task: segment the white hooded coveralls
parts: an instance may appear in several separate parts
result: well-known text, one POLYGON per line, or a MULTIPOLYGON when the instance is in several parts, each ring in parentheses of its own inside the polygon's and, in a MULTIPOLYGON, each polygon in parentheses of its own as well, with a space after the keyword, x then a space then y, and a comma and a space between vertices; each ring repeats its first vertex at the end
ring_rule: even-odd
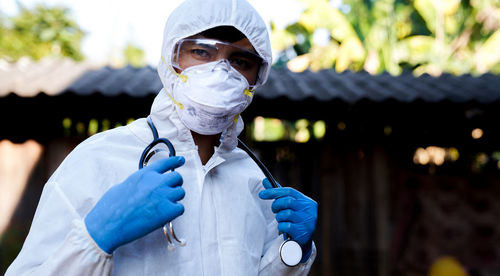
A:
MULTIPOLYGON (((160 228, 143 237, 116 249, 111 256, 99 248, 88 234, 83 220, 103 194, 112 186, 122 182, 137 169, 141 152, 154 139, 145 119, 139 119, 128 125, 94 135, 76 147, 62 163, 45 185, 29 234, 19 255, 8 269, 6 275, 220 275, 307 275, 317 253, 314 243, 311 256, 305 263, 292 268, 286 266, 280 261, 279 250, 283 237, 278 235, 277 223, 271 209, 272 201, 259 199, 258 194, 263 188, 262 184, 263 174, 246 153, 236 147, 236 138, 243 128, 242 118, 228 128, 221 143, 206 165, 202 165, 190 131, 183 125, 175 111, 175 105, 167 95, 175 77, 161 61, 158 70, 164 87, 155 99, 151 111, 151 116, 160 136, 168 138, 175 147, 177 155, 185 156, 186 164, 176 170, 182 175, 186 197, 179 202, 185 206, 185 212, 173 221, 176 234, 187 240, 187 245, 170 252, 167 248, 167 241, 160 228)), ((271 64, 271 52, 265 24, 255 10, 245 0, 187 0, 172 13, 166 24, 162 54, 165 60, 170 60, 173 47, 178 40, 216 26, 227 25, 235 27, 245 34, 259 54, 271 64)), ((260 71, 260 84, 265 81, 269 68, 260 71)))

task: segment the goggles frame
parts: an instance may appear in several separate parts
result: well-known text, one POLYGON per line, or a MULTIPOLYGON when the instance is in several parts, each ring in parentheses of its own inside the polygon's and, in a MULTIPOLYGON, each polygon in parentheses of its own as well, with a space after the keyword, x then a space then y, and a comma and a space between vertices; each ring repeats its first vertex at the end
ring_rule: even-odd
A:
POLYGON ((266 63, 265 59, 260 56, 257 52, 248 49, 231 43, 209 38, 185 38, 178 41, 175 45, 171 60, 172 67, 176 68, 182 71, 191 66, 222 60, 228 60, 230 65, 248 79, 248 75, 255 74, 255 83, 257 83, 259 78, 260 72, 262 68, 266 63), (182 55, 187 55, 184 57, 188 59, 193 63, 183 69, 181 65, 180 66, 182 55), (228 46, 230 50, 226 52, 221 48, 228 46), (186 45, 191 45, 192 49, 185 45, 186 43, 193 43, 186 45), (221 53, 226 54, 226 56, 221 56, 221 53), (188 48, 183 49, 183 45, 188 48))

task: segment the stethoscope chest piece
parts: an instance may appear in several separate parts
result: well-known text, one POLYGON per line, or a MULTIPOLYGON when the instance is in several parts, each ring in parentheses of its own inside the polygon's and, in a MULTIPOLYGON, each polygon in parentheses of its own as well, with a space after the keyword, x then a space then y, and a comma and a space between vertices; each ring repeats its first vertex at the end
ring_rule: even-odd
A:
POLYGON ((290 239, 286 239, 281 245, 279 250, 280 256, 281 259, 284 264, 291 267, 298 265, 302 257, 302 250, 300 246, 297 242, 290 239))

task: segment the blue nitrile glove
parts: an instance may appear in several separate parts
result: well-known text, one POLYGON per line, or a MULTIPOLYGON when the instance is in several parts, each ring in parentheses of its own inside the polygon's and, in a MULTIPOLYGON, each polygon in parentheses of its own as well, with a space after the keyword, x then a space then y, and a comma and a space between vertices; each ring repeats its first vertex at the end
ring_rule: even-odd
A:
POLYGON ((271 184, 267 178, 264 178, 263 183, 266 190, 261 191, 258 196, 262 199, 274 199, 272 206, 272 210, 276 215, 276 219, 278 222, 278 228, 279 232, 286 233, 301 246, 303 254, 301 262, 307 261, 312 251, 312 236, 316 227, 317 215, 317 210, 318 206, 316 202, 293 188, 287 187, 272 188, 271 184))
POLYGON ((182 186, 182 178, 180 174, 174 171, 168 171, 183 165, 185 161, 183 157, 178 156, 160 160, 131 174, 125 181, 110 188, 101 198, 85 218, 85 224, 90 235, 101 249, 108 253, 112 253, 118 247, 142 237, 184 213, 184 207, 178 201, 184 197, 185 192, 182 186))

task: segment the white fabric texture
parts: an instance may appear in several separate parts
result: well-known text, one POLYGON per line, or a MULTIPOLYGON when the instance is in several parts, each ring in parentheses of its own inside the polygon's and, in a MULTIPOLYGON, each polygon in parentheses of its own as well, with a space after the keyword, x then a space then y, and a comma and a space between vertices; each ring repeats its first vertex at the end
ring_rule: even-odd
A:
MULTIPOLYGON (((138 169, 138 164, 142 151, 154 139, 145 119, 139 119, 128 125, 94 135, 76 147, 55 172, 45 186, 28 236, 19 255, 7 270, 6 275, 222 275, 307 275, 317 253, 314 243, 311 256, 307 262, 292 268, 284 265, 279 258, 279 247, 284 238, 278 235, 277 223, 271 209, 272 201, 262 200, 257 195, 263 188, 262 181, 264 176, 258 167, 245 152, 237 148, 237 137, 244 127, 241 119, 229 126, 220 145, 207 163, 203 166, 190 132, 180 120, 172 100, 164 89, 156 97, 151 109, 151 116, 160 137, 168 138, 174 146, 177 154, 185 157, 186 163, 176 170, 182 175, 186 196, 181 202, 185 208, 185 213, 173 221, 176 234, 187 241, 186 247, 177 247, 173 252, 167 249, 167 242, 160 229, 116 249, 112 256, 99 249, 87 232, 83 219, 105 192, 112 186, 120 183, 138 169)), ((253 8, 245 0, 187 0, 173 12, 166 25, 163 52, 165 60, 170 60, 173 46, 177 40, 216 26, 233 25, 246 35, 261 56, 271 63, 271 52, 265 24, 253 8)), ((171 88, 175 76, 161 62, 158 71, 166 89, 171 88)), ((267 78, 269 67, 261 70, 261 84, 267 78)))

